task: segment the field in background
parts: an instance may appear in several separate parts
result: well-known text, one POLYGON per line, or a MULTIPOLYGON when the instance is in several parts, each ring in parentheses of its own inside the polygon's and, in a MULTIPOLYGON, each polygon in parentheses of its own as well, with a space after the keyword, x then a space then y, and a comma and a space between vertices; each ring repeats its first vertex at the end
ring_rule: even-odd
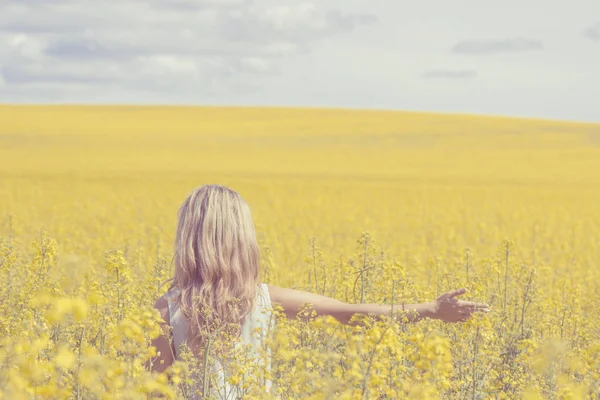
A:
POLYGON ((8 283, 0 288, 2 319, 0 323, 0 390, 54 390, 79 393, 144 387, 146 375, 136 369, 113 372, 142 354, 125 359, 116 344, 99 346, 98 337, 117 338, 120 326, 152 303, 161 290, 157 283, 168 276, 177 207, 195 186, 219 182, 240 192, 252 209, 264 256, 263 275, 266 282, 319 292, 347 301, 391 302, 392 290, 397 301, 425 301, 446 290, 466 286, 472 299, 491 303, 493 311, 487 318, 457 327, 430 321, 361 335, 393 334, 393 340, 374 339, 354 352, 349 339, 330 349, 317 335, 322 326, 312 326, 313 342, 288 343, 277 361, 280 393, 284 398, 300 394, 328 397, 333 392, 355 398, 422 396, 453 398, 517 398, 523 395, 563 398, 600 395, 600 125, 483 117, 368 111, 233 108, 100 107, 0 106, 0 273, 8 283), (73 295, 85 300, 86 317, 68 323, 63 333, 37 310, 56 307, 55 298, 73 295), (92 370, 97 376, 122 376, 123 386, 97 388, 81 379, 83 348, 109 366, 92 370), (49 338, 37 348, 25 350, 19 355, 8 352, 24 332, 49 338), (111 269, 115 262, 128 270, 124 299, 115 300, 111 269), (32 377, 35 362, 45 362, 45 376, 32 377), (362 269, 370 269, 361 288, 354 284, 362 269), (78 357, 61 367, 62 350, 78 357), (16 359, 20 369, 4 374, 16 359), (309 368, 305 361, 326 357, 309 368))

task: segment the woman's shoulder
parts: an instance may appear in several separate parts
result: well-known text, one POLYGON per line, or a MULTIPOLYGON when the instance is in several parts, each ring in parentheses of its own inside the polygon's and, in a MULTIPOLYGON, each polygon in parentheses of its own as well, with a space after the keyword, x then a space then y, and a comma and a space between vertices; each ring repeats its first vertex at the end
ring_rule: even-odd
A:
POLYGON ((154 308, 159 311, 160 314, 164 321, 168 324, 170 324, 169 309, 169 304, 167 299, 166 294, 162 296, 161 296, 156 300, 154 304, 154 308))
POLYGON ((171 284, 166 292, 156 300, 154 304, 154 308, 158 310, 161 315, 168 324, 170 320, 169 312, 173 302, 177 301, 177 295, 180 293, 175 285, 171 284))

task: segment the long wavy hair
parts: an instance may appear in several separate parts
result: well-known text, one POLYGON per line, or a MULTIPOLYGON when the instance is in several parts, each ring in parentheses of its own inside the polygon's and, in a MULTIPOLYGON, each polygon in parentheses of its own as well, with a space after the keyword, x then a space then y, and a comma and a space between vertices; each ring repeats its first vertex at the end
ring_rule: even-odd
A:
POLYGON ((248 205, 237 192, 221 185, 205 185, 197 188, 188 196, 179 209, 173 259, 175 270, 173 286, 180 290, 179 304, 182 312, 190 320, 190 335, 188 339, 192 346, 199 346, 203 341, 203 336, 217 326, 232 326, 238 335, 245 318, 253 309, 258 284, 259 252, 254 225, 248 205))

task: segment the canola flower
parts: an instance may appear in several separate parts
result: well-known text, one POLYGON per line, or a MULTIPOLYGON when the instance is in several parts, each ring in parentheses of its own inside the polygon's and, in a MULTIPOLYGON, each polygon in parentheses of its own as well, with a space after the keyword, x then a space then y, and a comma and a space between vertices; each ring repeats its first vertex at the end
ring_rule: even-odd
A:
POLYGON ((355 326, 344 326, 329 318, 316 317, 309 307, 297 322, 280 317, 270 342, 272 394, 266 395, 260 381, 261 371, 238 354, 231 382, 244 382, 248 398, 370 399, 374 398, 515 399, 594 399, 600 397, 600 307, 598 271, 600 240, 600 154, 597 125, 457 116, 322 110, 86 108, 19 107, 1 106, 0 111, 0 273, 4 283, 0 289, 0 399, 54 398, 91 399, 190 398, 196 366, 192 359, 179 361, 162 373, 151 373, 147 364, 157 357, 150 343, 160 332, 160 320, 151 303, 167 289, 160 285, 169 277, 174 213, 183 195, 202 182, 223 182, 244 194, 254 211, 261 245, 262 281, 310 291, 354 303, 416 303, 457 287, 468 287, 469 297, 492 305, 492 312, 455 326, 429 320, 411 324, 368 318, 355 326))

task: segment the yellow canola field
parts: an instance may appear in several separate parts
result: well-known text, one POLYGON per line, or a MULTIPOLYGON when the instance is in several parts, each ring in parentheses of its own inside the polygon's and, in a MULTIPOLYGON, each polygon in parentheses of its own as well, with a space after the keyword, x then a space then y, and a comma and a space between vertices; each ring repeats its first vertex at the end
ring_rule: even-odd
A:
MULTIPOLYGON (((154 355, 147 345, 157 331, 157 314, 151 309, 155 299, 167 289, 159 285, 171 275, 170 257, 178 206, 194 187, 209 183, 222 183, 240 192, 252 209, 262 249, 262 275, 264 282, 322 293, 348 302, 401 303, 429 301, 444 291, 465 286, 470 300, 489 302, 493 312, 460 325, 429 320, 411 324, 371 320, 351 328, 309 315, 298 321, 278 321, 272 345, 272 391, 280 398, 346 399, 399 398, 490 399, 504 398, 593 399, 600 397, 600 125, 504 118, 375 111, 196 107, 16 106, 0 106, 0 376, 0 398, 189 398, 192 364, 180 362, 163 374, 149 374, 143 364, 154 355)), ((268 398, 251 365, 239 364, 231 383, 243 381, 248 398, 268 398)))

